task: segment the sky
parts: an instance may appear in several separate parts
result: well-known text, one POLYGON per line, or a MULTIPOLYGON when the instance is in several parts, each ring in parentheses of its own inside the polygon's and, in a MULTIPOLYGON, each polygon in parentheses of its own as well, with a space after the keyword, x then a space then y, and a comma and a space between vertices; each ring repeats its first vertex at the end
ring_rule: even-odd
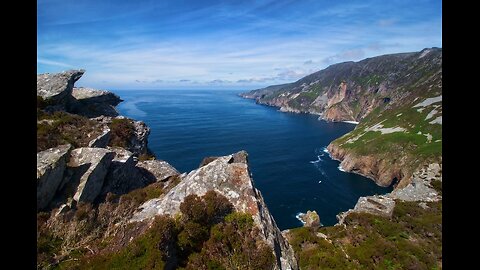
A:
POLYGON ((37 74, 83 68, 87 72, 75 85, 111 90, 118 89, 227 89, 250 90, 272 85, 293 82, 307 75, 339 62, 358 61, 368 57, 392 53, 418 51, 428 47, 442 47, 442 2, 425 0, 365 0, 359 1, 325 0, 258 0, 254 1, 142 0, 37 0, 37 74))

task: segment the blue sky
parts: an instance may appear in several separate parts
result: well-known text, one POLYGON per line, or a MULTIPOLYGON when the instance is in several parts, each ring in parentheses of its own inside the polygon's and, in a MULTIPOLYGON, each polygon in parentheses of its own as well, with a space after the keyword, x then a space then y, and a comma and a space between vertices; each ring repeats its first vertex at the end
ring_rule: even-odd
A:
POLYGON ((243 1, 153 0, 37 0, 37 73, 53 72, 82 67, 87 71, 77 85, 106 89, 235 89, 245 90, 295 81, 304 76, 338 62, 360 60, 368 57, 390 53, 417 51, 427 47, 442 47, 442 1, 414 0, 373 0, 351 1, 294 0, 288 1, 272 0, 243 1))

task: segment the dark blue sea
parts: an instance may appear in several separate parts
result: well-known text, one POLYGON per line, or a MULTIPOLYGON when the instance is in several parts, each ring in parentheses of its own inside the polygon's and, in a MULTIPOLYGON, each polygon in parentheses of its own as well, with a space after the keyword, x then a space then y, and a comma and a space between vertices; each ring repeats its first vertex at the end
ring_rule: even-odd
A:
POLYGON ((324 150, 331 141, 354 129, 355 125, 347 123, 331 123, 320 120, 314 115, 286 113, 280 112, 275 108, 256 104, 253 100, 247 100, 236 95, 242 91, 214 90, 210 91, 200 90, 131 90, 127 91, 115 91, 124 101, 118 107, 121 114, 145 122, 151 127, 149 146, 159 159, 167 161, 180 171, 187 172, 197 168, 204 157, 226 155, 245 149, 249 154, 249 163, 255 184, 262 194, 280 229, 284 229, 302 226, 296 215, 307 210, 316 210, 323 224, 327 226, 336 224, 336 215, 353 207, 360 196, 388 193, 392 188, 383 188, 378 186, 371 180, 355 174, 339 171, 339 161, 332 160, 324 150))

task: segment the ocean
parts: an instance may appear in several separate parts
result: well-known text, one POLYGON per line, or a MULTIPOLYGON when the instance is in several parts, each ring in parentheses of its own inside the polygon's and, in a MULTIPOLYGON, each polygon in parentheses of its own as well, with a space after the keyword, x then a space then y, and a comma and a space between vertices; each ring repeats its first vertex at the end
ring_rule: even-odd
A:
POLYGON ((218 90, 113 90, 124 100, 117 108, 122 115, 144 121, 151 129, 149 140, 149 147, 159 159, 165 160, 182 172, 188 172, 197 168, 204 157, 227 155, 245 149, 249 155, 249 163, 255 185, 260 190, 269 209, 281 230, 302 226, 296 216, 309 210, 316 210, 323 225, 330 226, 337 222, 336 215, 340 212, 353 208, 360 196, 383 194, 392 191, 391 187, 386 188, 378 186, 371 180, 362 176, 342 171, 337 161, 331 159, 325 149, 331 141, 353 130, 356 125, 349 123, 332 123, 321 120, 315 115, 287 113, 279 112, 277 108, 257 104, 252 100, 244 99, 236 95, 242 91, 218 90))

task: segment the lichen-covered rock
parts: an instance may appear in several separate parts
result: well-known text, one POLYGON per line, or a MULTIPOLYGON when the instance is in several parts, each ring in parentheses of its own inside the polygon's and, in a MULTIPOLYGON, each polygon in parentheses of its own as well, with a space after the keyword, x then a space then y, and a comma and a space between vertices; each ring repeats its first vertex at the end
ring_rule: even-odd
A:
POLYGON ((74 192, 73 199, 78 202, 84 201, 87 202, 93 202, 100 193, 111 162, 115 155, 115 152, 102 148, 80 148, 72 150, 70 160, 68 164, 69 170, 71 172, 67 181, 67 185, 73 188, 74 192))
POLYGON ((277 261, 276 269, 298 269, 293 250, 286 240, 283 237, 267 207, 259 190, 254 187, 248 168, 248 164, 244 163, 242 156, 247 157, 243 154, 237 154, 237 160, 241 162, 235 162, 234 155, 220 157, 202 167, 183 176, 180 183, 174 187, 167 193, 158 198, 150 200, 144 203, 134 215, 130 222, 152 219, 154 216, 163 214, 172 215, 179 213, 179 208, 185 197, 191 194, 202 196, 209 190, 213 190, 228 198, 230 202, 235 206, 236 211, 248 213, 252 216, 256 225, 260 230, 262 238, 274 251, 277 261))
POLYGON ((388 217, 392 216, 395 205, 395 201, 391 198, 387 196, 381 195, 372 196, 360 197, 357 202, 354 208, 347 211, 339 214, 336 219, 340 220, 338 224, 343 224, 345 218, 350 214, 354 212, 359 213, 368 213, 381 216, 388 217))
POLYGON ((160 160, 148 160, 144 161, 139 161, 136 165, 140 170, 145 178, 151 183, 156 182, 163 182, 169 179, 170 177, 175 176, 180 174, 175 168, 168 163, 164 161, 160 160))
POLYGON ((102 132, 99 136, 92 140, 88 143, 88 146, 94 148, 94 147, 99 148, 106 148, 109 141, 111 133, 110 129, 105 125, 102 132))
POLYGON ((62 145, 37 153, 37 209, 43 209, 48 206, 63 179, 65 169, 71 147, 70 143, 65 145, 62 145))
POLYGON ((441 199, 441 197, 436 190, 431 187, 431 182, 435 180, 442 181, 441 165, 437 163, 433 163, 422 168, 414 173, 409 184, 404 187, 400 187, 391 192, 388 196, 397 199, 404 201, 437 201, 441 199))
POLYGON ((133 153, 125 149, 118 147, 107 147, 107 149, 115 153, 115 155, 108 169, 102 189, 101 194, 105 195, 109 192, 120 195, 121 194, 126 194, 132 190, 144 187, 150 183, 143 175, 141 171, 137 168, 133 153))
POLYGON ((92 89, 93 88, 85 88, 73 88, 72 95, 77 101, 75 107, 71 110, 75 113, 91 118, 97 117, 102 115, 107 116, 114 117, 119 115, 117 110, 114 108, 122 101, 120 97, 113 93, 108 91, 92 89))
POLYGON ((51 101, 58 109, 68 109, 73 99, 71 94, 73 90, 74 83, 84 74, 85 70, 81 69, 82 70, 70 70, 59 73, 49 73, 41 74, 37 75, 37 96, 41 97, 45 100, 51 101))
POLYGON ((131 138, 130 143, 129 150, 139 155, 148 153, 148 149, 147 147, 148 141, 148 137, 150 133, 150 128, 142 121, 133 121, 134 129, 134 136, 131 138))
POLYGON ((308 210, 306 214, 302 213, 298 215, 299 219, 301 220, 305 227, 310 227, 317 228, 321 226, 320 219, 320 218, 316 211, 312 211, 308 210))

